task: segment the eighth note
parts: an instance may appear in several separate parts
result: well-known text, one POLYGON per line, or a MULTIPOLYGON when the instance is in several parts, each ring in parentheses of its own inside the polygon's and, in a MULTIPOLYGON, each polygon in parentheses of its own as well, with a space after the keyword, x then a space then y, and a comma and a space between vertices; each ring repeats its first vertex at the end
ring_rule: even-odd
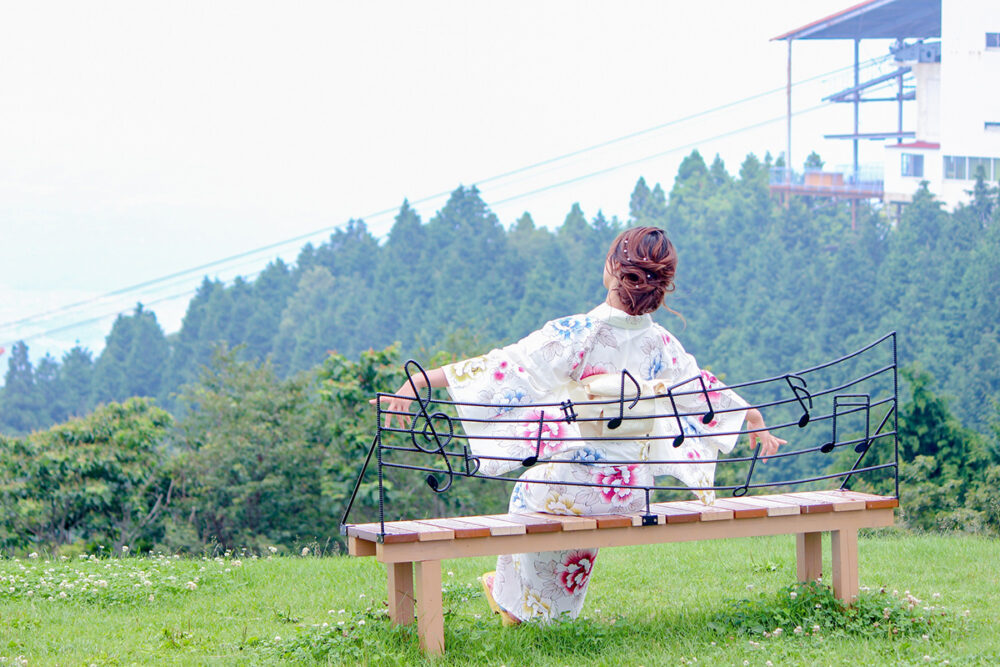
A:
POLYGON ((530 455, 522 460, 522 465, 526 467, 532 467, 537 463, 541 452, 541 448, 542 434, 544 426, 545 412, 542 410, 539 417, 537 438, 536 441, 536 451, 534 455, 530 455))
POLYGON ((613 430, 619 428, 623 422, 624 414, 625 395, 624 394, 626 375, 631 381, 636 389, 636 396, 629 406, 630 410, 635 407, 641 395, 641 390, 638 383, 626 368, 621 371, 621 386, 620 395, 619 416, 608 421, 607 428, 613 430))
POLYGON ((786 374, 785 379, 803 411, 803 413, 798 421, 799 428, 804 428, 810 421, 810 410, 813 406, 812 396, 806 387, 806 381, 798 375, 790 374, 786 374), (810 406, 807 408, 803 397, 803 393, 810 406), (793 379, 801 383, 801 385, 793 384, 793 379))

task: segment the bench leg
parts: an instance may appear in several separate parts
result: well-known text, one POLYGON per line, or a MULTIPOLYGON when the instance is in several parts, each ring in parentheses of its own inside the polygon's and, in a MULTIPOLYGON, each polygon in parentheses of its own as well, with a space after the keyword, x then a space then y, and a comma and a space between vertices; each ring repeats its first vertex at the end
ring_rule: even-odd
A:
POLYGON ((806 582, 818 580, 822 575, 822 533, 818 532, 796 533, 797 575, 799 582, 806 582))
POLYGON ((442 654, 444 649, 443 606, 442 602, 441 565, 440 561, 419 561, 414 563, 414 569, 416 581, 416 599, 418 631, 421 647, 427 654, 442 654))
POLYGON ((414 621, 414 592, 413 563, 409 562, 401 563, 387 563, 388 614, 391 621, 398 625, 408 625, 414 621))
POLYGON ((833 591, 835 596, 850 605, 859 593, 857 541, 857 529, 831 530, 833 591))

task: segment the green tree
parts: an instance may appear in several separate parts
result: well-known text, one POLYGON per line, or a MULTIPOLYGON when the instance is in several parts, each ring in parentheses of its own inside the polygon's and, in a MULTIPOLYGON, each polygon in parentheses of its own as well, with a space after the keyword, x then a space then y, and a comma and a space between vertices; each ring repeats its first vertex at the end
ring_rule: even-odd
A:
POLYGON ((163 476, 164 451, 162 441, 171 422, 169 415, 145 399, 132 399, 122 404, 111 404, 98 408, 93 414, 9 443, 5 464, 0 470, 0 505, 3 509, 0 536, 8 547, 55 546, 77 542, 106 543, 118 552, 124 544, 135 548, 142 541, 149 547, 158 527, 158 519, 169 497, 169 483, 163 476))
POLYGON ((1 412, 3 425, 8 432, 21 434, 30 432, 44 421, 42 417, 42 401, 36 382, 34 369, 30 361, 28 347, 22 340, 13 346, 4 378, 2 394, 1 412))

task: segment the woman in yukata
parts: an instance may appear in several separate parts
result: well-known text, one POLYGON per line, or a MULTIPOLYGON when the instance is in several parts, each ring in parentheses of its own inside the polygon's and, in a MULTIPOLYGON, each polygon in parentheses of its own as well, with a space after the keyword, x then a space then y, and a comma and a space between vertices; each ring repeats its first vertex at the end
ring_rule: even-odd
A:
MULTIPOLYGON (((678 254, 662 229, 639 226, 625 231, 612 242, 604 267, 603 284, 608 290, 606 301, 587 313, 554 320, 520 341, 487 354, 426 372, 432 387, 446 387, 454 401, 485 406, 457 406, 472 452, 481 458, 480 474, 499 475, 521 467, 521 459, 537 455, 538 462, 522 474, 516 486, 509 503, 509 512, 540 512, 577 516, 639 511, 645 507, 645 486, 653 485, 655 475, 671 475, 693 488, 713 486, 715 463, 697 463, 731 451, 737 439, 745 418, 752 448, 760 441, 762 457, 773 455, 784 441, 770 434, 759 412, 697 364, 671 333, 653 321, 651 314, 662 306, 665 294, 672 291, 678 254), (654 400, 640 400, 634 416, 612 431, 600 408, 618 417, 623 369, 628 371, 642 387, 642 396, 662 395, 654 400), (613 402, 603 406, 577 405, 579 419, 569 421, 558 405, 569 398, 575 403, 595 399, 613 402), (673 414, 673 405, 684 418, 643 420, 641 414, 673 414), (672 402, 662 396, 669 387, 686 380, 672 402), (687 436, 678 448, 671 443, 681 430, 687 436), (603 460, 662 463, 604 464, 603 460)), ((530 620, 577 616, 581 610, 598 549, 574 550, 498 556, 497 569, 481 578, 491 607, 509 624, 530 620)), ((411 400, 398 397, 387 402, 389 412, 408 412, 411 400)), ((694 493, 706 504, 714 503, 714 491, 702 489, 694 493)), ((409 382, 395 392, 401 396, 414 396, 409 382)), ((426 387, 420 373, 413 378, 418 391, 426 387)))

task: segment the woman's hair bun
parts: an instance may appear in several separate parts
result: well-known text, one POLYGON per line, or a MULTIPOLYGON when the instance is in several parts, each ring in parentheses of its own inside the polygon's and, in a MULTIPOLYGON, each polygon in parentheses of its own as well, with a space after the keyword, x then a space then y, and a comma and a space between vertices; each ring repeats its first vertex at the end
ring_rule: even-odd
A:
POLYGON ((677 262, 676 250, 661 228, 644 226, 627 229, 612 242, 608 255, 612 272, 618 280, 615 289, 626 311, 633 316, 654 312, 662 305, 665 294, 674 290, 674 279, 677 262))

